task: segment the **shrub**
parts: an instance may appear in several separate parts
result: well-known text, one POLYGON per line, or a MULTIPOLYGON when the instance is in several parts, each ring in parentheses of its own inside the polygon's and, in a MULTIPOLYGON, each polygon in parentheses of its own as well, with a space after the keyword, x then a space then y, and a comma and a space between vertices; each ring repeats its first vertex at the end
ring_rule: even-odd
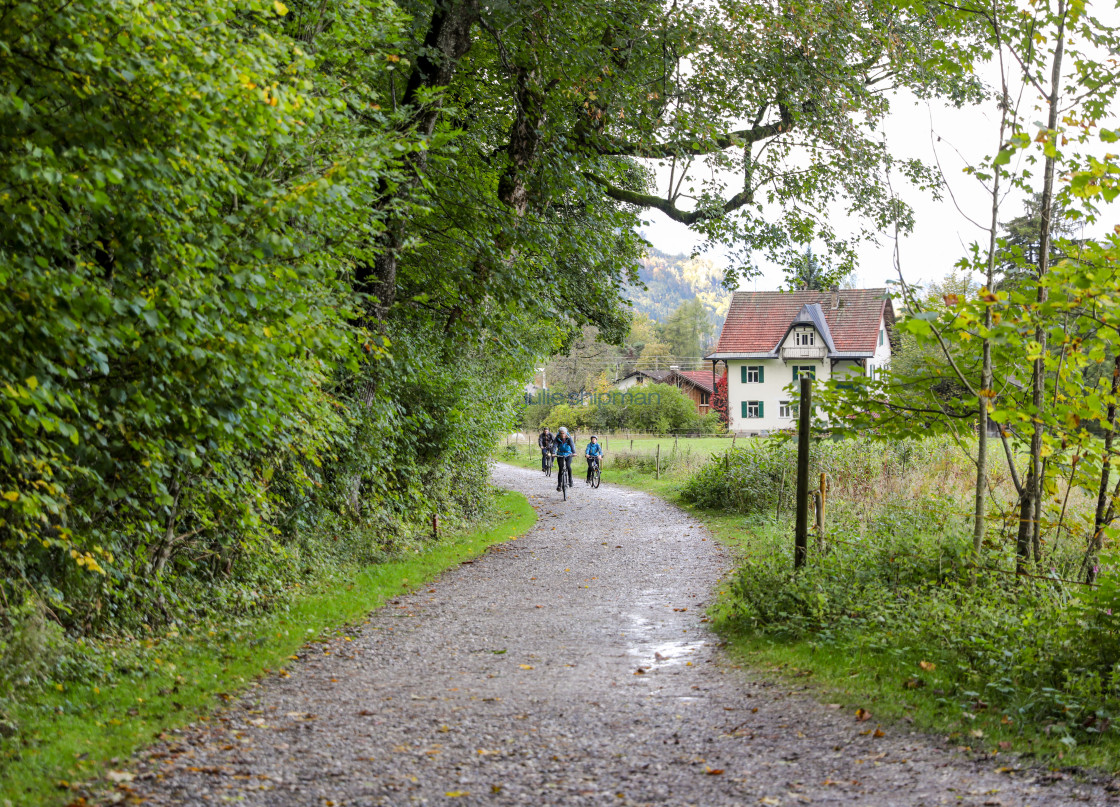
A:
MULTIPOLYGON (((775 507, 777 503, 783 476, 788 476, 791 465, 788 449, 785 444, 761 440, 749 440, 718 455, 713 455, 703 467, 691 475, 682 489, 681 496, 687 502, 703 507, 729 510, 741 513, 752 513, 775 507)), ((782 491, 783 499, 789 497, 782 491)))

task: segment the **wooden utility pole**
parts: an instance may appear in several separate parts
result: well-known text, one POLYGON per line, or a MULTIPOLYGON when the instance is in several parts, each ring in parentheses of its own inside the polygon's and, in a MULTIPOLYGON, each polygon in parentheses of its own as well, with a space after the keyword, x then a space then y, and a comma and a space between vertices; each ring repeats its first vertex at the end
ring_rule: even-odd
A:
POLYGON ((811 422, 811 378, 804 374, 800 380, 797 473, 795 544, 795 556, 794 560, 795 570, 803 567, 807 560, 808 507, 809 485, 809 445, 811 422))

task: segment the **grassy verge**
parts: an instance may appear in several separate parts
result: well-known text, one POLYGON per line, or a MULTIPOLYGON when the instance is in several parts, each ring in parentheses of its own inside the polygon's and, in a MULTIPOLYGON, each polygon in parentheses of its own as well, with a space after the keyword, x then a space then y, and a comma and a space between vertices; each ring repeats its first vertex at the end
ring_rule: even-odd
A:
MULTIPOLYGON (((726 638, 731 652, 747 666, 809 685, 820 700, 839 704, 853 714, 861 708, 872 715, 866 723, 869 733, 881 725, 887 730, 918 730, 943 736, 947 742, 965 751, 1007 759, 1007 765, 1014 765, 1016 756, 1026 758, 1028 763, 1069 770, 1089 769, 1120 773, 1120 741, 1113 732, 1100 733, 1094 741, 1072 743, 1058 720, 1035 721, 984 705, 982 698, 964 699, 951 693, 953 654, 922 657, 909 648, 901 635, 897 646, 863 646, 858 642, 830 642, 812 638, 775 637, 740 629, 733 616, 734 602, 730 585, 712 608, 713 625, 726 638)), ((692 513, 722 542, 744 559, 793 541, 791 513, 747 517, 688 505, 679 498, 684 479, 668 475, 656 480, 652 475, 631 470, 615 470, 604 473, 604 480, 656 494, 692 513)))
POLYGON ((171 634, 157 639, 144 639, 141 652, 106 645, 98 650, 122 659, 112 683, 58 685, 33 703, 25 703, 9 715, 21 730, 0 749, 0 805, 68 805, 115 765, 165 730, 191 722, 268 672, 287 676, 284 666, 307 640, 357 620, 393 597, 420 587, 446 569, 484 552, 489 546, 526 533, 537 519, 525 496, 507 492, 497 497, 497 519, 466 534, 449 536, 422 553, 322 580, 299 594, 285 611, 231 625, 214 625, 188 635, 171 634))

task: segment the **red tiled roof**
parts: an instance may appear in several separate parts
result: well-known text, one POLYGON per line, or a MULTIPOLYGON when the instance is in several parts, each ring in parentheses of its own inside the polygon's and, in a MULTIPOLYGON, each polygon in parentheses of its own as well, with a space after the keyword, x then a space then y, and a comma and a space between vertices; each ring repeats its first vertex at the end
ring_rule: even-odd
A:
POLYGON ((885 288, 872 289, 847 289, 838 291, 840 306, 835 309, 831 308, 831 291, 759 292, 735 292, 714 353, 766 353, 775 349, 804 305, 818 303, 822 308, 837 350, 843 352, 875 353, 878 342, 879 323, 885 315, 888 327, 893 323, 893 309, 885 288))
POLYGON ((712 381, 712 375, 710 371, 676 371, 676 375, 686 380, 695 386, 704 391, 711 393, 714 391, 712 381))

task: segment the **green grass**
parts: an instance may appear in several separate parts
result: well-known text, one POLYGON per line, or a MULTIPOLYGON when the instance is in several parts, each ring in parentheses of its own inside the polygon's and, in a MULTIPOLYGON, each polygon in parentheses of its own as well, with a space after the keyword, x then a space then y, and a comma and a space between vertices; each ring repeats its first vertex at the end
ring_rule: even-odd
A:
MULTIPOLYGON (((506 492, 497 498, 497 520, 465 534, 450 536, 421 553, 321 581, 298 595, 287 610, 228 626, 213 626, 188 635, 171 634, 157 639, 136 639, 128 644, 144 643, 140 652, 118 648, 124 669, 118 668, 113 683, 59 685, 32 703, 15 708, 9 716, 21 727, 19 736, 0 747, 0 805, 67 805, 108 770, 167 730, 196 720, 266 674, 284 675, 293 653, 309 640, 331 631, 342 631, 390 598, 422 586, 443 571, 479 554, 494 544, 522 535, 534 525, 537 516, 523 495, 506 492)), ((112 645, 105 645, 104 652, 114 653, 112 645)))

